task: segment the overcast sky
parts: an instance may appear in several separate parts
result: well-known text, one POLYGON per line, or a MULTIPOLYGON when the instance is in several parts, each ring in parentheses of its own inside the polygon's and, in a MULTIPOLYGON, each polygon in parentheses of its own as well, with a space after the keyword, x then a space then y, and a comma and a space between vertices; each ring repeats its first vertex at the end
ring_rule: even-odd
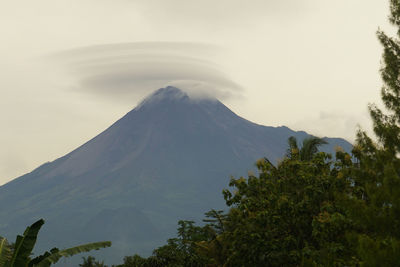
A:
POLYGON ((95 136, 134 107, 144 96, 161 86, 172 84, 196 88, 218 97, 237 114, 259 124, 274 126, 285 125, 295 130, 303 130, 319 136, 343 137, 353 142, 357 123, 366 129, 370 128, 367 107, 368 102, 380 103, 379 92, 381 84, 379 73, 381 49, 375 35, 378 26, 388 31, 394 31, 387 23, 388 1, 376 0, 201 0, 62 0, 11 1, 0 0, 0 147, 0 184, 32 170, 42 164, 62 156, 95 136))

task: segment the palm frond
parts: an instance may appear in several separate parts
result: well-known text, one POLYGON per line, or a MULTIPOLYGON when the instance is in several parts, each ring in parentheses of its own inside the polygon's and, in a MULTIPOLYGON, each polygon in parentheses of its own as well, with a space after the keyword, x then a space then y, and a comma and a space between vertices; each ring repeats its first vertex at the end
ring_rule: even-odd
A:
POLYGON ((318 151, 319 146, 320 146, 327 143, 324 139, 316 137, 310 137, 305 139, 304 138, 302 147, 300 151, 300 159, 303 160, 311 160, 315 153, 319 152, 318 151))
POLYGON ((286 153, 286 157, 290 158, 294 158, 298 153, 299 151, 296 137, 292 136, 288 138, 288 146, 289 146, 286 153))

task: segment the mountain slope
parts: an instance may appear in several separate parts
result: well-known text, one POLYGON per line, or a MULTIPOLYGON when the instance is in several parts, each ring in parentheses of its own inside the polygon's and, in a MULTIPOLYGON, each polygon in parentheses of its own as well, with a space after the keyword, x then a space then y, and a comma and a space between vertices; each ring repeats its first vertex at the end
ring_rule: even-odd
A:
MULTIPOLYGON (((173 235, 179 219, 202 219, 202 214, 212 208, 223 207, 222 188, 227 188, 230 176, 244 175, 253 168, 254 162, 261 157, 266 157, 275 162, 284 155, 287 148, 287 140, 291 135, 301 140, 309 135, 304 132, 295 132, 286 127, 270 127, 258 125, 239 117, 217 100, 194 100, 177 88, 169 87, 158 90, 102 133, 70 153, 0 187, 0 233, 7 233, 8 237, 23 231, 24 227, 38 218, 45 217, 46 223, 39 241, 39 247, 68 246, 78 243, 100 240, 112 240, 115 244, 104 252, 114 264, 124 256, 138 252, 147 253, 173 235)), ((336 144, 347 150, 352 146, 343 139, 326 139, 330 144, 324 148, 331 152, 336 144)))

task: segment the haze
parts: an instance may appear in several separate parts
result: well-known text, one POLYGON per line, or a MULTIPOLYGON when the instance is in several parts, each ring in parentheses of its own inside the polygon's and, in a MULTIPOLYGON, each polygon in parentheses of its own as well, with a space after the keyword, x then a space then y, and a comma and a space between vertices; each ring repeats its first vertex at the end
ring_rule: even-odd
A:
POLYGON ((0 8, 0 73, 0 114, 0 146, 0 185, 31 170, 45 162, 51 161, 67 153, 96 135, 130 110, 147 94, 167 84, 185 87, 195 93, 216 96, 242 117, 260 124, 274 126, 284 125, 296 130, 303 130, 319 136, 343 137, 352 142, 358 124, 369 130, 368 102, 379 102, 380 78, 379 73, 381 48, 374 34, 379 27, 391 32, 387 23, 388 1, 340 0, 336 1, 320 0, 256 0, 245 2, 237 0, 202 1, 164 0, 131 1, 123 0, 62 0, 58 1, 40 0, 36 1, 2 1, 0 8))

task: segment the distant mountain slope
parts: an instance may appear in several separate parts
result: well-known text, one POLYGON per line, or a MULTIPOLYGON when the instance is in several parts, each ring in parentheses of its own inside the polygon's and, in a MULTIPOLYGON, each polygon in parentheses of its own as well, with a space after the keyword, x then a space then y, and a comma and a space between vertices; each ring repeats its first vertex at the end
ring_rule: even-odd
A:
MULTIPOLYGON (((230 176, 244 175, 253 168, 255 161, 261 157, 266 157, 275 162, 284 155, 287 148, 287 140, 291 135, 301 140, 309 135, 304 132, 295 132, 286 127, 269 127, 255 124, 238 116, 217 100, 204 99, 200 100, 192 99, 178 88, 169 87, 158 90, 106 130, 72 152, 0 187, 0 233, 12 238, 36 219, 44 217, 46 222, 39 240, 39 248, 49 248, 57 245, 62 247, 90 241, 113 240, 113 247, 104 250, 108 262, 117 263, 125 255, 136 253, 148 253, 175 233, 177 221, 181 219, 198 219, 211 208, 223 207, 222 189, 227 187, 230 176)), ((329 144, 323 148, 330 153, 337 144, 349 152, 351 144, 344 140, 326 138, 329 144)))

